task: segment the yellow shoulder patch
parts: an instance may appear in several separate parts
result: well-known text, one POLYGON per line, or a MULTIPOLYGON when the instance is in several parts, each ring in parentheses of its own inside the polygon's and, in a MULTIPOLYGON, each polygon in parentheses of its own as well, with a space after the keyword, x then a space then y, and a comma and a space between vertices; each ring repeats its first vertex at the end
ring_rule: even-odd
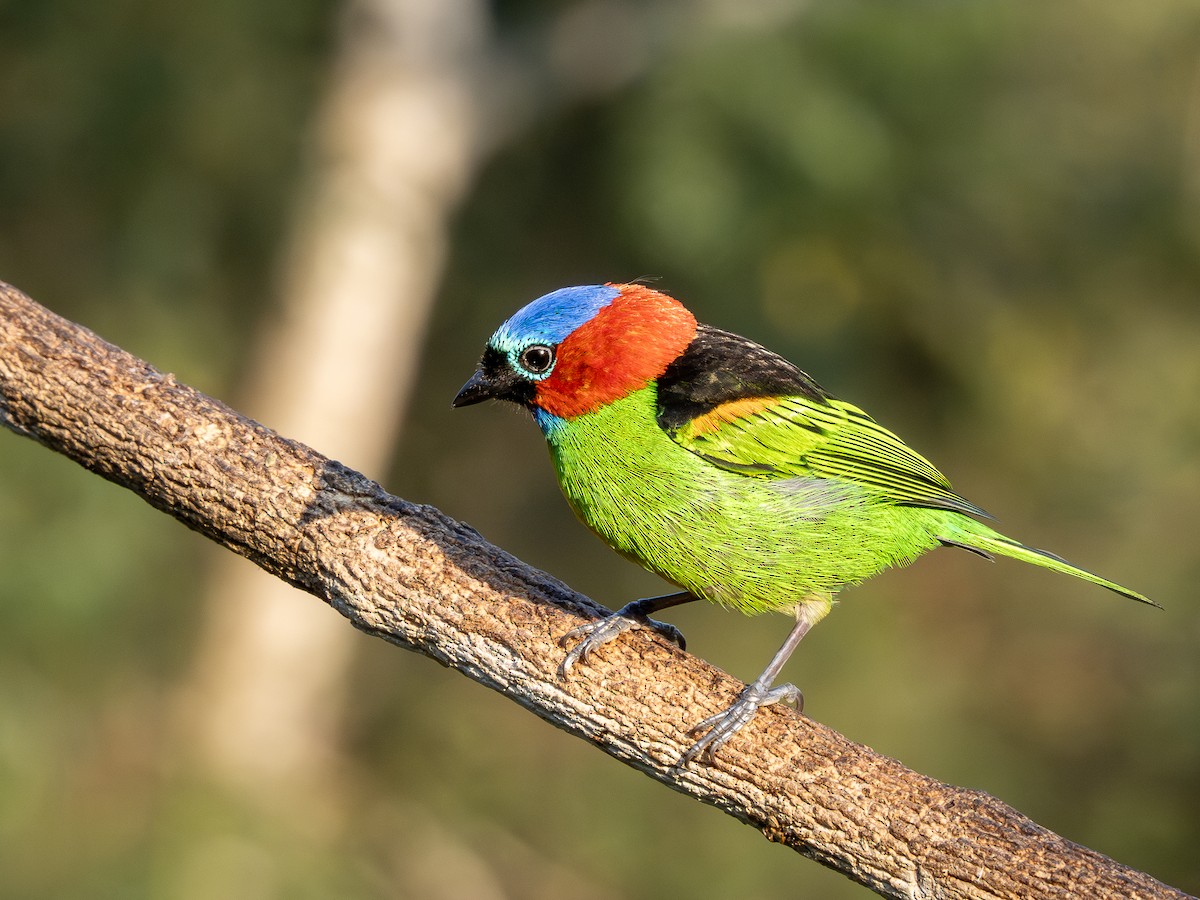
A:
POLYGON ((729 401, 718 406, 707 413, 697 417, 689 423, 690 436, 694 437, 715 432, 723 426, 740 419, 752 416, 778 403, 778 397, 754 397, 729 401))

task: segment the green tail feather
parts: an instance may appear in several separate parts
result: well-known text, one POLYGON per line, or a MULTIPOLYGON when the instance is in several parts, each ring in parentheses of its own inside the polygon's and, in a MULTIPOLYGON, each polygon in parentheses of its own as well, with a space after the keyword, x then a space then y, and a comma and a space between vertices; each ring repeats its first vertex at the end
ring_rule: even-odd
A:
POLYGON ((942 540, 944 544, 961 547, 987 556, 994 554, 1012 558, 1054 571, 1073 576, 1100 586, 1137 601, 1160 608, 1158 604, 1141 594, 1072 564, 1053 553, 1024 545, 1002 535, 979 523, 973 523, 979 530, 955 527, 949 535, 942 540))

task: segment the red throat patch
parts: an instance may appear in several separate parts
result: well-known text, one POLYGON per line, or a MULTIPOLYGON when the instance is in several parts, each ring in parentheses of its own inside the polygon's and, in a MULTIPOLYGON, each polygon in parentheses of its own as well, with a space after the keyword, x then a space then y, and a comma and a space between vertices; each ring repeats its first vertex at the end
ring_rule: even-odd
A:
POLYGON ((595 410, 642 388, 663 374, 669 364, 685 350, 695 336, 697 326, 694 316, 675 299, 641 285, 610 285, 621 290, 620 296, 568 336, 559 346, 554 370, 551 376, 538 384, 536 401, 539 406, 553 415, 569 419, 595 410))

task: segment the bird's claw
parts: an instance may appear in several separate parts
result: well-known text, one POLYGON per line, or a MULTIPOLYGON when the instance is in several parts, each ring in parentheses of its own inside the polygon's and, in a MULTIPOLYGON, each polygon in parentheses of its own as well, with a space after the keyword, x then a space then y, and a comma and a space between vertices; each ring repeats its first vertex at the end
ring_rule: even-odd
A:
POLYGON ((565 646, 573 640, 579 641, 565 656, 559 668, 559 677, 566 677, 577 662, 587 662, 591 654, 626 631, 641 628, 648 628, 658 633, 681 648, 686 650, 686 642, 682 633, 676 626, 641 615, 629 615, 622 610, 600 619, 589 622, 570 630, 559 639, 560 646, 565 646))
POLYGON ((673 643, 682 650, 686 650, 686 640, 681 630, 672 624, 652 619, 647 617, 640 622, 643 627, 647 627, 656 632, 669 641, 673 643))
POLYGON ((712 764, 717 752, 742 728, 751 721, 760 708, 782 702, 792 705, 798 712, 802 711, 804 702, 803 694, 795 685, 787 684, 768 689, 755 682, 745 688, 734 703, 725 710, 699 722, 687 732, 690 737, 704 732, 708 732, 682 754, 679 763, 680 767, 695 760, 712 764))

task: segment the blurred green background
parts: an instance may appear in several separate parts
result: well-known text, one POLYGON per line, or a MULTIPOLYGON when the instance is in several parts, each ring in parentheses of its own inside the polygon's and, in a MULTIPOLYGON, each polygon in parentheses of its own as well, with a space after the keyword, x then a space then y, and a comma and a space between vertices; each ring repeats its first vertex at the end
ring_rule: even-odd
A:
MULTIPOLYGON (((533 424, 496 406, 452 412, 448 405, 496 324, 528 299, 561 285, 654 276, 708 322, 764 341, 902 434, 1013 534, 1146 593, 1165 605, 1162 614, 1044 572, 943 551, 853 591, 788 665, 812 716, 930 776, 991 792, 1053 830, 1191 892, 1200 892, 1200 615, 1194 597, 1200 558, 1200 9, 1193 1, 927 2, 462 3, 474 15, 458 56, 425 61, 409 30, 394 36, 400 63, 463 71, 496 91, 480 102, 465 187, 444 227, 448 255, 436 281, 392 460, 369 473, 394 492, 470 522, 493 541, 612 607, 661 587, 573 523, 533 424)), ((623 767, 451 671, 356 633, 330 696, 327 766, 253 790, 208 765, 188 740, 192 683, 216 550, 130 495, 26 440, 0 433, 0 896, 25 897, 865 897, 869 892, 623 767)), ((0 278, 201 389, 236 405, 269 323, 285 307, 286 247, 322 161, 312 135, 356 10, 325 0, 110 0, 0 1, 0 278)), ((688 634, 690 649, 742 678, 754 677, 785 634, 788 622, 687 606, 670 616, 688 634)))

